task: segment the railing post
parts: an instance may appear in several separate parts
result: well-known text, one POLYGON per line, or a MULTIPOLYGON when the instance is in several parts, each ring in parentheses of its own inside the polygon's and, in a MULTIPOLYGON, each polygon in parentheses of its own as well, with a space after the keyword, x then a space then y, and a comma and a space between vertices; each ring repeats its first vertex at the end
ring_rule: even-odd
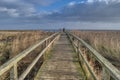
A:
POLYGON ((103 67, 102 72, 102 79, 100 80, 110 80, 110 75, 108 71, 103 67))
POLYGON ((15 63, 13 67, 10 71, 10 80, 18 80, 18 74, 17 67, 17 63, 15 63))
POLYGON ((47 39, 45 42, 46 48, 48 44, 48 43, 47 39))
MULTIPOLYGON (((84 61, 88 68, 90 72, 93 76, 93 78, 96 80, 100 80, 98 79, 103 80, 120 80, 120 71, 106 59, 102 56, 99 54, 101 53, 99 53, 88 44, 83 40, 75 35, 72 34, 68 32, 69 35, 67 35, 71 38, 71 42, 75 41, 73 40, 74 38, 79 40, 81 43, 81 45, 82 43, 81 48, 80 54, 81 53, 80 55, 83 57, 81 58, 85 60, 84 61), (86 60, 86 54, 85 56, 86 51, 85 53, 86 49, 85 51, 84 47, 85 46, 91 53, 90 54, 89 52, 87 53, 92 55, 87 55, 88 57, 87 58, 89 59, 86 60), (98 71, 100 68, 100 71, 98 72, 96 72, 98 68, 98 71), (100 75, 95 75, 98 73, 100 75), (82 45, 85 45, 83 47, 82 45), (89 65, 88 63, 89 61, 89 65), (98 65, 97 63, 98 61, 98 65)), ((76 45, 73 45, 73 46, 76 50, 76 46, 75 48, 76 45)))
POLYGON ((71 39, 73 39, 73 43, 75 46, 75 51, 77 54, 78 50, 78 46, 76 41, 74 37, 71 39))

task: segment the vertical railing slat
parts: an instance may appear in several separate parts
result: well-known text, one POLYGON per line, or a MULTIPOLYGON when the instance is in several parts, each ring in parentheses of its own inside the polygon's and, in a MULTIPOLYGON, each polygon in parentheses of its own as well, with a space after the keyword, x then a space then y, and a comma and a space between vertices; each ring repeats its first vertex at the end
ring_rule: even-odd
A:
POLYGON ((17 68, 17 64, 18 63, 14 64, 15 65, 11 68, 10 73, 10 80, 18 80, 18 73, 17 68))
POLYGON ((102 72, 102 80, 110 80, 110 75, 108 71, 103 67, 102 72))
POLYGON ((10 76, 9 75, 10 80, 18 80, 18 76, 17 65, 18 62, 25 57, 32 51, 36 49, 37 47, 41 45, 42 47, 43 45, 43 49, 47 46, 49 45, 47 44, 50 44, 52 40, 56 38, 59 33, 58 31, 58 33, 54 33, 54 34, 42 40, 31 46, 25 50, 14 57, 2 65, 0 67, 0 80, 1 80, 2 77, 1 76, 8 71, 8 72, 10 76))
MULTIPOLYGON (((84 49, 84 47, 86 48, 88 48, 86 49, 90 51, 90 53, 88 52, 84 54, 83 55, 84 52, 82 50, 80 51, 79 52, 82 57, 83 60, 84 58, 84 61, 88 67, 88 68, 90 71, 91 69, 89 69, 90 67, 92 67, 95 68, 91 71, 90 72, 94 73, 93 77, 94 76, 99 76, 95 79, 100 80, 120 80, 120 71, 114 66, 106 59, 102 56, 94 49, 88 44, 83 40, 75 35, 70 33, 71 32, 67 32, 65 33, 69 36, 69 40, 70 38, 72 45, 73 43, 73 47, 76 47, 76 45, 74 44, 77 39, 83 46, 84 49), (101 73, 100 76, 96 75, 95 72, 96 74, 96 70, 97 68, 95 67, 99 65, 97 64, 96 63, 97 60, 100 66, 98 67, 102 67, 99 69, 104 69, 99 72, 101 73), (71 40, 74 39, 76 40, 71 40), (93 63, 92 65, 91 62, 93 63), (89 65, 91 64, 91 66, 89 65)), ((82 59, 81 62, 83 61, 82 59)), ((76 48, 75 49, 76 51, 76 48)))

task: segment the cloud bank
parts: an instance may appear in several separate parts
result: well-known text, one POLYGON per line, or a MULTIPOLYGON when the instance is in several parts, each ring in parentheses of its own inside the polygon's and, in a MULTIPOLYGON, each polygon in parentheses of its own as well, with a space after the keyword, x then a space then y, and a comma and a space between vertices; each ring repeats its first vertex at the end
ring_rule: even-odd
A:
POLYGON ((64 6, 60 9, 56 11, 46 12, 38 11, 35 7, 35 5, 48 6, 60 0, 30 0, 29 2, 25 0, 0 0, 0 29, 36 29, 40 28, 44 29, 49 28, 56 28, 58 29, 64 27, 68 28, 87 29, 120 29, 120 0, 88 0, 83 1, 83 0, 78 2, 74 1, 70 2, 65 6, 64 6))

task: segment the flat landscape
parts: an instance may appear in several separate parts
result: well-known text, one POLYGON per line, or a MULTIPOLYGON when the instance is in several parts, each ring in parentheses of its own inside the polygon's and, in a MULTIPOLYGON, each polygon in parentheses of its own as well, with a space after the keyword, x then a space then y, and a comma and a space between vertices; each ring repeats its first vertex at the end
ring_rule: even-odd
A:
MULTIPOLYGON (((42 79, 41 77, 45 80, 50 78, 50 80, 57 79, 68 79, 68 76, 70 76, 69 78, 73 80, 85 79, 90 80, 88 79, 94 80, 94 78, 90 70, 94 72, 95 75, 98 80, 101 80, 102 78, 103 73, 102 73, 104 66, 108 69, 110 70, 112 69, 108 67, 105 65, 110 65, 108 64, 111 63, 110 66, 116 70, 120 71, 120 40, 119 35, 120 37, 120 31, 103 31, 93 30, 95 31, 87 30, 68 30, 68 31, 64 29, 63 30, 55 30, 57 31, 52 30, 46 31, 48 30, 31 30, 11 31, 0 31, 0 70, 1 70, 10 65, 12 64, 8 63, 13 59, 19 59, 22 55, 27 54, 26 56, 17 61, 17 70, 16 68, 18 79, 20 76, 21 80, 22 80, 21 75, 25 74, 24 80, 31 80, 35 79, 37 80, 42 79), (76 53, 78 53, 73 48, 71 42, 70 36, 68 36, 68 33, 69 32, 74 35, 83 40, 95 50, 99 53, 97 53, 92 51, 88 51, 90 50, 84 47, 86 46, 81 44, 79 45, 78 42, 81 43, 83 42, 81 41, 76 42, 74 37, 71 36, 73 41, 77 46, 81 46, 76 49, 80 49, 82 53, 83 54, 79 53, 79 57, 76 53), (58 42, 55 44, 61 46, 59 47, 55 47, 52 43, 56 41, 58 42), (55 76, 53 78, 54 73, 58 76, 59 76, 63 75, 64 77, 63 78, 59 77, 59 78, 55 76), (100 54, 103 58, 100 60, 100 56, 95 57, 96 54, 100 54), (102 65, 101 66, 101 62, 103 59, 104 61, 103 57, 108 60, 108 62, 105 60, 105 62, 103 61, 102 65), (75 78, 71 77, 76 70, 77 74, 73 76, 75 78), (61 47, 66 45, 70 47, 72 49, 68 49, 67 47, 61 47), (54 48, 48 49, 50 45, 54 46, 52 47, 54 48), (84 61, 85 60, 87 60, 87 64, 85 66, 84 61), (35 48, 34 49, 34 45, 39 45, 35 48), (65 62, 70 63, 70 62, 73 64, 66 64, 65 62), (87 65, 89 65, 90 71, 87 66, 87 65), (51 74, 49 74, 49 71, 51 71, 51 74), (49 50, 53 50, 51 51, 49 53, 49 50), (20 54, 19 58, 17 56, 20 54), (59 70, 57 72, 57 69, 61 69, 59 70), (51 64, 51 63, 55 63, 56 64, 51 64), (41 67, 44 66, 44 69, 41 67), (57 66, 61 66, 62 67, 57 67, 57 66), (38 76, 38 75, 42 75, 43 76, 38 76), (80 55, 84 57, 80 57, 80 56, 80 55), (74 66, 73 70, 72 66, 74 66), (37 75, 37 79, 35 76, 37 75), (28 51, 31 50, 32 48, 32 51, 28 51), (79 74, 77 73, 82 72, 79 74), (37 62, 34 61, 38 60, 37 61, 37 62), (31 65, 34 64, 34 66, 31 65), (28 73, 25 72, 29 71, 28 72, 28 73), (59 38, 60 35, 60 40, 59 38), (46 50, 45 52, 43 51, 46 50), (92 52, 93 54, 90 53, 92 52), (50 56, 49 58, 47 57, 50 56), (36 58, 39 57, 38 59, 36 58), (69 57, 68 59, 66 58, 69 57), (47 66, 45 65, 48 64, 47 66), (68 71, 65 70, 67 69, 68 71), (72 69, 71 71, 69 70, 72 69)), ((12 69, 10 69, 5 72, 4 72, 3 76, 0 76, 0 80, 10 80, 11 78, 11 73, 12 69)), ((110 71, 110 76, 112 76, 112 75, 113 70, 111 73, 110 71)))
MULTIPOLYGON (((49 32, 40 30, 35 30, 31 31, 33 30, 29 31, 30 30, 24 31, 26 30, 21 31, 17 30, 18 31, 0 31, 0 65, 2 65, 3 64, 17 55, 21 52, 28 48, 37 42, 53 34, 53 32, 49 32)), ((25 69, 37 55, 39 53, 40 49, 40 46, 38 49, 34 49, 36 50, 32 52, 20 62, 19 63, 18 71, 20 72, 19 75, 22 71, 26 70, 25 69)), ((6 78, 4 79, 6 80, 6 78)), ((41 63, 40 64, 41 66, 41 63)))
POLYGON ((120 80, 120 0, 0 0, 0 80, 120 80))
POLYGON ((105 31, 98 31, 100 30, 94 31, 96 30, 90 31, 92 30, 88 31, 82 30, 84 31, 77 30, 73 30, 72 33, 78 36, 90 45, 95 49, 103 56, 107 59, 114 65, 118 68, 120 69, 120 31, 116 30, 118 31, 111 30, 110 32, 109 30, 107 31, 103 30, 105 31))

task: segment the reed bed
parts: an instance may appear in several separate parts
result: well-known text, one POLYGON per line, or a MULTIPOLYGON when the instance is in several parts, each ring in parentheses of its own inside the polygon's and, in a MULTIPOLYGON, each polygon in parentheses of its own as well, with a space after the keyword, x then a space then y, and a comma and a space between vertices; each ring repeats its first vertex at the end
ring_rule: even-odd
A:
POLYGON ((71 32, 73 33, 81 38, 89 44, 95 49, 102 55, 111 62, 115 65, 119 65, 120 67, 120 31, 83 31, 75 30, 71 32))
POLYGON ((50 32, 38 31, 0 31, 0 64, 2 64, 8 60, 9 59, 13 57, 21 52, 27 48, 31 45, 32 45, 37 41, 46 37, 54 33, 50 32))

